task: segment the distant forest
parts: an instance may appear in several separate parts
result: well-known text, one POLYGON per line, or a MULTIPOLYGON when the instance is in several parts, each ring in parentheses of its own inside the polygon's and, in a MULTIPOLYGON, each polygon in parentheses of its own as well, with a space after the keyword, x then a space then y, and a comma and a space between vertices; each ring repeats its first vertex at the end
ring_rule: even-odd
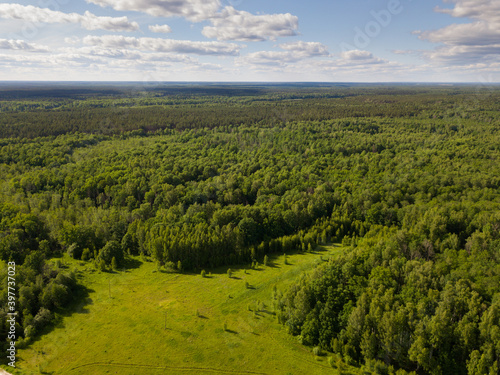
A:
MULTIPOLYGON (((305 344, 336 353, 351 365, 366 365, 378 373, 499 375, 500 361, 500 87, 389 85, 172 85, 70 85, 17 87, 0 85, 0 260, 17 262, 18 337, 25 346, 80 295, 77 276, 48 260, 66 253, 102 271, 126 267, 128 257, 139 256, 178 271, 192 272, 224 266, 262 262, 266 255, 313 251, 320 244, 341 243, 349 249, 339 258, 325 262, 290 288, 273 294, 278 320, 305 344)), ((6 267, 0 274, 0 306, 8 306, 6 267)), ((0 309, 0 336, 7 337, 6 308, 0 309)))

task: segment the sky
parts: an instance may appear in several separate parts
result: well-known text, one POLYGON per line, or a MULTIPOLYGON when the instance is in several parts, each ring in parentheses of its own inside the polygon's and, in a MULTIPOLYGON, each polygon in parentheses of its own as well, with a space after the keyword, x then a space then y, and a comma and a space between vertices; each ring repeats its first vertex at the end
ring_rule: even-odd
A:
POLYGON ((500 0, 143 0, 37 0, 10 2, 0 1, 0 80, 51 81, 128 81, 151 82, 179 81, 282 82, 471 82, 483 84, 500 82, 500 0))

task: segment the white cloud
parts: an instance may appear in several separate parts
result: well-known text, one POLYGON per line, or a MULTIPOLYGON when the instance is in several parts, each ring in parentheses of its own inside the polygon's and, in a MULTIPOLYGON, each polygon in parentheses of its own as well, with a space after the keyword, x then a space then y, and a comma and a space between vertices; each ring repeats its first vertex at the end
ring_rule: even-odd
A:
POLYGON ((436 12, 448 14, 454 17, 467 17, 475 21, 470 23, 453 24, 437 30, 414 32, 423 40, 441 44, 432 51, 425 52, 422 54, 431 60, 459 65, 477 63, 491 63, 500 60, 500 1, 496 0, 449 0, 445 2, 453 3, 454 7, 450 9, 435 8, 436 12))
POLYGON ((135 50, 93 47, 82 47, 80 48, 66 48, 61 50, 70 55, 83 55, 126 60, 134 60, 144 62, 162 62, 190 64, 199 64, 198 60, 192 58, 183 54, 175 53, 149 52, 144 52, 135 50))
POLYGON ((211 25, 203 28, 202 33, 206 37, 223 41, 231 40, 238 41, 255 41, 274 40, 278 37, 296 36, 298 27, 298 17, 294 16, 289 13, 283 14, 255 15, 245 11, 236 10, 233 6, 227 6, 221 9, 222 5, 220 0, 85 0, 103 7, 111 7, 116 10, 123 11, 132 11, 143 12, 158 17, 182 17, 193 22, 210 21, 211 25))
POLYGON ((0 49, 15 50, 19 50, 33 52, 48 52, 48 47, 42 46, 37 44, 31 43, 26 42, 22 40, 14 40, 0 39, 0 49))
POLYGON ((156 33, 171 33, 172 31, 171 27, 168 25, 160 25, 156 24, 158 25, 151 25, 149 26, 149 30, 156 33))
POLYGON ((234 56, 239 54, 240 46, 233 43, 211 42, 204 42, 184 40, 178 40, 155 38, 143 38, 127 37, 115 35, 107 35, 103 36, 87 36, 82 40, 86 45, 98 46, 108 48, 131 48, 145 51, 164 52, 172 52, 189 54, 206 55, 234 56))
POLYGON ((269 39, 274 40, 278 37, 297 36, 298 22, 298 17, 294 16, 289 13, 283 14, 259 15, 254 15, 248 12, 237 10, 229 5, 210 19, 212 26, 205 26, 202 31, 203 36, 220 40, 251 41, 263 41, 269 39))
POLYGON ((444 0, 445 2, 457 4, 451 9, 445 9, 437 7, 434 9, 438 12, 448 14, 454 17, 465 18, 463 17, 481 20, 493 23, 500 23, 500 2, 496 0, 444 0))
POLYGON ((29 5, 25 6, 18 4, 9 3, 5 4, 0 4, 0 18, 15 19, 19 19, 36 23, 71 23, 80 24, 84 29, 91 30, 101 29, 111 31, 134 31, 139 29, 139 25, 135 22, 130 22, 127 17, 99 17, 87 11, 82 15, 77 13, 64 13, 59 11, 55 11, 45 8, 41 8, 29 5))
POLYGON ((341 53, 341 58, 345 61, 352 64, 353 63, 359 63, 363 64, 372 63, 379 63, 384 61, 380 59, 375 57, 374 56, 371 52, 359 50, 351 50, 349 51, 345 51, 341 53))
POLYGON ((437 30, 420 32, 419 34, 419 38, 435 43, 443 43, 447 45, 467 45, 471 46, 478 45, 485 45, 496 44, 500 39, 500 29, 498 25, 492 24, 482 21, 465 24, 453 24, 437 30))
POLYGON ((317 42, 307 42, 299 41, 297 42, 293 42, 280 44, 279 47, 284 50, 299 53, 304 53, 307 57, 318 56, 329 56, 328 47, 321 43, 317 42))
POLYGON ((297 42, 280 44, 279 47, 284 51, 261 51, 250 53, 243 57, 238 62, 238 64, 254 64, 272 66, 283 66, 287 63, 291 63, 320 56, 329 56, 328 48, 323 44, 316 42, 306 42, 301 41, 297 42))
POLYGON ((219 0, 85 0, 89 3, 97 4, 102 7, 111 7, 116 10, 123 11, 133 11, 142 12, 159 17, 169 17, 180 16, 195 22, 199 22, 210 18, 217 12, 221 5, 219 0))

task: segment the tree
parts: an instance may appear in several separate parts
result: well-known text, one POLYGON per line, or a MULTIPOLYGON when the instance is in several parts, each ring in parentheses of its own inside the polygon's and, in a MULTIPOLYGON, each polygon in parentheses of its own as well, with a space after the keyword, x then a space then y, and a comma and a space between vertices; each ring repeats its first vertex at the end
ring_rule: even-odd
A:
POLYGON ((105 246, 100 250, 99 254, 99 258, 103 260, 106 264, 110 265, 113 258, 116 258, 117 265, 122 265, 124 258, 123 251, 120 245, 117 241, 112 240, 107 242, 105 246))

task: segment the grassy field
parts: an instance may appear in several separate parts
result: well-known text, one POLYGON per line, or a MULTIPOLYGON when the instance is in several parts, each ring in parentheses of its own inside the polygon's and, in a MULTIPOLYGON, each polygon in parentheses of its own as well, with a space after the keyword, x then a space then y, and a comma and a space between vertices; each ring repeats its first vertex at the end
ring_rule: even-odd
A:
MULTIPOLYGON (((26 349, 19 351, 17 374, 47 373, 52 374, 269 374, 329 374, 336 373, 328 363, 328 357, 315 357, 309 348, 303 346, 280 325, 272 311, 272 292, 274 285, 282 291, 301 274, 323 260, 336 255, 342 248, 331 246, 315 253, 287 255, 287 265, 282 257, 271 258, 270 266, 260 266, 258 270, 233 269, 232 278, 227 277, 227 268, 208 271, 206 278, 193 274, 177 274, 157 270, 155 264, 134 259, 135 268, 114 273, 80 272, 80 280, 89 290, 88 298, 72 314, 64 317, 61 323, 26 349)), ((80 271, 90 269, 90 265, 64 258, 63 262, 80 271)))

